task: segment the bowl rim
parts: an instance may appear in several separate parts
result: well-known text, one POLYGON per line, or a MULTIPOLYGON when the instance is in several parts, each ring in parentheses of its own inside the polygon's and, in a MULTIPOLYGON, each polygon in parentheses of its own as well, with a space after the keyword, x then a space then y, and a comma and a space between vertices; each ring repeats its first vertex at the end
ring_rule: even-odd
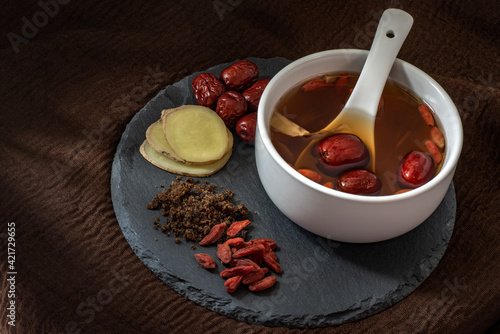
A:
POLYGON ((345 55, 349 54, 353 56, 367 56, 369 51, 358 49, 333 49, 314 53, 295 60, 283 68, 270 80, 263 93, 260 101, 257 116, 257 122, 258 134, 264 146, 268 151, 273 160, 285 171, 297 181, 317 191, 331 196, 353 201, 364 203, 383 203, 399 201, 418 196, 437 186, 452 173, 454 173, 462 149, 463 141, 463 129, 459 113, 454 103, 445 90, 431 77, 426 73, 415 66, 398 58, 394 61, 404 69, 414 73, 426 81, 441 95, 443 100, 446 102, 447 108, 451 108, 450 114, 454 117, 451 121, 455 126, 455 130, 452 141, 447 140, 447 145, 445 159, 440 171, 435 177, 425 184, 419 187, 403 193, 386 195, 368 196, 346 193, 341 191, 328 188, 309 179, 296 172, 281 156, 277 151, 271 141, 270 136, 270 125, 266 127, 266 117, 272 113, 270 112, 265 113, 260 109, 267 104, 267 100, 270 99, 270 93, 280 80, 292 69, 321 58, 342 54, 345 55))

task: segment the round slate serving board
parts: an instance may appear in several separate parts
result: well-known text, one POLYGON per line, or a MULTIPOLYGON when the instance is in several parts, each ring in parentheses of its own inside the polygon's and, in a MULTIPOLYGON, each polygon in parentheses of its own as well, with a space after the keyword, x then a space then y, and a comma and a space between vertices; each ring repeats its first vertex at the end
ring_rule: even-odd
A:
MULTIPOLYGON (((131 121, 123 134, 113 161, 111 180, 111 193, 115 212, 123 234, 137 256, 155 275, 183 296, 210 310, 248 323, 272 326, 305 327, 316 327, 341 324, 369 316, 388 308, 411 293, 427 278, 443 256, 453 231, 456 205, 454 188, 451 186, 442 202, 433 214, 420 226, 400 237, 379 243, 365 244, 341 243, 319 237, 301 228, 285 217, 272 203, 262 187, 256 170, 253 147, 240 142, 236 136, 231 159, 225 167, 215 175, 201 179, 234 191, 236 197, 250 209, 252 222, 248 238, 272 238, 279 244, 276 253, 283 271, 273 289, 253 293, 243 286, 231 295, 224 289, 224 280, 218 275, 225 267, 219 263, 216 271, 210 272, 200 267, 193 256, 196 252, 210 253, 215 259, 215 246, 191 249, 191 243, 176 244, 173 237, 168 237, 153 228, 153 220, 158 216, 163 225, 164 220, 159 211, 146 210, 146 206, 156 194, 162 191, 159 185, 167 186, 178 177, 149 164, 139 153, 139 147, 144 140, 147 127, 159 118, 162 110, 186 104, 196 104, 191 88, 192 79, 199 73, 195 73, 163 90, 144 107, 131 121)), ((248 58, 259 66, 261 78, 270 78, 291 61, 281 58, 266 59, 248 58)), ((205 71, 218 76, 228 63, 216 66, 205 71)))

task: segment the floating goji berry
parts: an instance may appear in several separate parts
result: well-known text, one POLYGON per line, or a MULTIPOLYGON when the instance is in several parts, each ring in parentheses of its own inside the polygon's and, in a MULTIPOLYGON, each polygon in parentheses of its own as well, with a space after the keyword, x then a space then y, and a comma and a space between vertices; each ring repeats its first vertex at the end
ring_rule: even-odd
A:
POLYGON ((315 182, 319 183, 323 183, 323 179, 321 175, 318 173, 312 170, 308 169, 298 169, 298 172, 309 179, 315 182))
POLYGON ((244 275, 241 283, 244 284, 250 284, 257 281, 263 279, 266 274, 269 270, 268 268, 260 268, 258 269, 253 271, 249 273, 244 275))
POLYGON ((322 79, 317 79, 319 80, 313 80, 306 83, 301 87, 302 91, 306 92, 313 91, 319 91, 324 90, 330 87, 334 86, 334 84, 330 82, 328 82, 322 79))
POLYGON ((430 154, 435 162, 438 163, 441 161, 442 157, 442 156, 439 150, 434 142, 427 140, 425 143, 425 145, 430 154))
POLYGON ((275 282, 276 282, 277 278, 276 276, 268 276, 258 281, 254 282, 249 285, 249 290, 253 292, 264 290, 274 286, 275 282))
POLYGON ((235 292, 237 288, 240 284, 242 280, 242 276, 235 276, 228 278, 224 284, 225 287, 227 292, 230 293, 231 293, 235 292))
POLYGON ((235 237, 239 232, 251 224, 249 220, 243 220, 241 221, 237 221, 232 223, 228 229, 226 231, 227 236, 231 237, 235 237))
POLYGON ((239 266, 237 267, 229 268, 222 271, 220 274, 221 277, 226 277, 224 278, 236 276, 242 275, 241 276, 253 271, 255 267, 251 266, 239 266))
POLYGON ((433 126, 430 131, 430 136, 432 141, 440 148, 444 148, 445 142, 444 143, 444 138, 440 129, 435 126, 433 126))
POLYGON ((229 246, 225 243, 223 243, 217 245, 217 251, 216 253, 218 257, 222 262, 223 263, 228 264, 231 260, 232 259, 231 250, 229 246))
POLYGON ((347 74, 343 74, 338 78, 337 79, 335 83, 335 90, 337 94, 337 95, 341 96, 348 93, 348 76, 347 74))
POLYGON ((418 109, 422 117, 426 123, 426 124, 430 126, 434 126, 435 124, 434 119, 430 110, 427 105, 423 104, 422 104, 418 106, 418 109))
POLYGON ((194 256, 196 260, 200 265, 202 267, 206 269, 215 269, 216 265, 216 264, 214 260, 210 255, 202 253, 197 253, 199 254, 194 254, 194 256))
POLYGON ((330 181, 325 183, 322 185, 328 188, 333 189, 334 189, 334 185, 333 182, 330 181))
POLYGON ((221 223, 212 227, 211 231, 198 243, 202 246, 205 246, 214 243, 220 239, 220 238, 223 234, 226 228, 226 224, 225 223, 221 223))

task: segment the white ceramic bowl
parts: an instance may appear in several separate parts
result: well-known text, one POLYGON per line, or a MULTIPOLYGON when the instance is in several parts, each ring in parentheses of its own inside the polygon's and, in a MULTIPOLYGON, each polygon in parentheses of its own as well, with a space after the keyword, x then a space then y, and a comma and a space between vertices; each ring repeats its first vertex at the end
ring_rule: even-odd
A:
POLYGON ((436 113, 444 133, 446 144, 445 158, 440 172, 430 181, 417 189, 401 194, 385 196, 367 196, 355 195, 327 188, 308 179, 297 172, 283 160, 272 144, 270 137, 270 119, 275 106, 279 100, 289 89, 310 78, 327 73, 338 72, 360 72, 367 56, 368 52, 363 50, 342 49, 319 52, 302 58, 285 67, 270 81, 263 94, 259 104, 255 150, 257 167, 260 179, 267 193, 276 206, 291 220, 303 228, 321 236, 339 241, 361 243, 381 241, 399 236, 413 229, 427 219, 442 201, 452 180, 462 147, 463 135, 461 121, 456 107, 443 88, 429 76, 414 66, 401 60, 397 59, 391 71, 389 79, 407 88, 425 101, 436 113))

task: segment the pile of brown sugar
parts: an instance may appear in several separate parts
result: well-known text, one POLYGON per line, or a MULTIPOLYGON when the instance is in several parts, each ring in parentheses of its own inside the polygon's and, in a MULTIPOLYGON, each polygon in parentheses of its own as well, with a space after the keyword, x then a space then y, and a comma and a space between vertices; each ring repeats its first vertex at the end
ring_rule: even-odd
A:
POLYGON ((196 181, 189 177, 183 182, 181 177, 177 177, 176 181, 171 182, 170 186, 160 193, 155 195, 151 202, 147 205, 147 209, 153 210, 161 209, 161 214, 166 217, 166 223, 162 226, 158 217, 154 220, 154 228, 165 232, 169 237, 172 233, 176 238, 178 244, 181 236, 188 241, 198 242, 206 236, 214 225, 224 222, 228 226, 233 222, 237 220, 248 218, 248 210, 243 203, 236 205, 232 203, 233 193, 230 189, 217 193, 217 187, 207 181, 203 183, 196 181))

